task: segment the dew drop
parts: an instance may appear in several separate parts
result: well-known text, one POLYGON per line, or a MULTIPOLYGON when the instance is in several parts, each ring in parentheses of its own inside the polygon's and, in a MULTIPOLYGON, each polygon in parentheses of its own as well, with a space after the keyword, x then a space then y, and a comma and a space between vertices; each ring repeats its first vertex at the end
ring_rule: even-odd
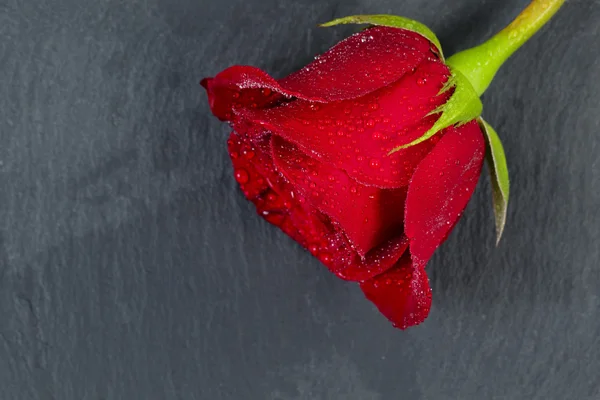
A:
POLYGON ((326 252, 321 252, 318 257, 323 263, 328 264, 332 261, 332 255, 326 252))
POLYGON ((243 184, 248 182, 249 180, 249 176, 248 172, 244 169, 240 169, 242 168, 235 170, 235 178, 238 183, 243 184))
POLYGON ((416 81, 418 86, 424 86, 426 82, 426 79, 422 78, 418 78, 420 79, 416 79, 418 80, 416 81))
POLYGON ((268 97, 271 93, 271 90, 268 88, 264 88, 261 90, 261 94, 266 97, 267 95, 268 97))
POLYGON ((310 109, 314 111, 318 111, 320 109, 319 105, 315 104, 310 104, 310 109))
POLYGON ((243 150, 242 148, 241 154, 247 159, 251 159, 255 156, 255 152, 251 149, 244 148, 243 150))
POLYGON ((380 165, 380 161, 377 159, 371 159, 369 165, 373 168, 378 168, 380 165))
POLYGON ((232 98, 236 99, 240 97, 240 96, 239 92, 235 92, 232 94, 232 98))

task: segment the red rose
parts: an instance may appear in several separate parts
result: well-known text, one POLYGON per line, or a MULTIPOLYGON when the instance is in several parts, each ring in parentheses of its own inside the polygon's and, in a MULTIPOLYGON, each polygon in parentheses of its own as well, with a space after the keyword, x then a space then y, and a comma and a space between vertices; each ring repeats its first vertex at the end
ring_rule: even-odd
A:
POLYGON ((423 136, 440 116, 431 113, 448 100, 453 90, 438 94, 451 74, 433 44, 419 34, 407 30, 387 27, 372 27, 343 40, 303 69, 277 81, 261 70, 247 66, 233 66, 202 82, 208 93, 211 110, 219 119, 229 121, 234 130, 228 141, 235 177, 246 197, 256 205, 258 213, 306 248, 340 278, 359 282, 365 294, 395 326, 403 328, 423 322, 430 310, 431 292, 425 268, 434 251, 446 238, 460 217, 473 192, 481 172, 485 149, 484 137, 476 121, 445 129, 423 142, 390 154, 391 150, 423 136))

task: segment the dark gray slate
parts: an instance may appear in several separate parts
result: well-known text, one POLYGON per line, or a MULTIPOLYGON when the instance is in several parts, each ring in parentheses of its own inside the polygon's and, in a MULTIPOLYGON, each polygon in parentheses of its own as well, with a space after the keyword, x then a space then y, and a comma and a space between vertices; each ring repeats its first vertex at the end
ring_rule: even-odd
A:
POLYGON ((295 0, 0 0, 0 398, 8 400, 169 399, 377 400, 398 399, 600 399, 600 115, 598 98, 600 94, 600 1, 570 0, 557 18, 505 65, 484 97, 485 115, 503 137, 510 164, 512 198, 504 240, 496 250, 488 180, 484 175, 462 221, 428 266, 434 290, 434 305, 429 319, 421 326, 404 332, 392 328, 354 285, 337 279, 282 233, 261 220, 236 188, 225 146, 228 128, 211 116, 199 80, 235 63, 256 65, 280 77, 296 69, 357 28, 316 29, 316 23, 354 13, 395 13, 421 20, 439 34, 447 54, 476 44, 507 24, 527 0, 295 0))

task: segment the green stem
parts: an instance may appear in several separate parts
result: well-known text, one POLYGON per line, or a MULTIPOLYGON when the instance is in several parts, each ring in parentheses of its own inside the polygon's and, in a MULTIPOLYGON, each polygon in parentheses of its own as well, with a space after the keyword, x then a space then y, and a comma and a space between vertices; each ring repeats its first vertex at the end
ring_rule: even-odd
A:
POLYGON ((532 0, 530 4, 506 27, 490 39, 479 46, 460 52, 447 59, 447 64, 463 73, 469 80, 480 97, 486 90, 498 70, 507 59, 542 27, 560 8, 566 0, 532 0))

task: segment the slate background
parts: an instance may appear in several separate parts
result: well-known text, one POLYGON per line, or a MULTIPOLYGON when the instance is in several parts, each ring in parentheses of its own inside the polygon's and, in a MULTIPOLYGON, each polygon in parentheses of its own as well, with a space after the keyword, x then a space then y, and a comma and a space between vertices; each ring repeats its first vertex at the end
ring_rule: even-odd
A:
POLYGON ((354 13, 393 13, 419 19, 438 33, 447 54, 476 44, 507 24, 528 1, 522 0, 405 0, 20 0, 0 0, 0 399, 266 399, 289 400, 320 399, 367 400, 408 399, 600 399, 600 213, 600 150, 599 145, 600 1, 570 0, 558 16, 505 65, 484 97, 485 115, 504 139, 512 181, 512 197, 506 232, 500 247, 496 250, 487 176, 483 177, 462 221, 428 266, 434 292, 434 306, 425 324, 403 332, 395 329, 366 301, 357 286, 337 279, 283 234, 259 218, 237 190, 226 152, 227 127, 211 116, 199 80, 235 63, 259 66, 281 78, 358 28, 349 26, 320 30, 315 23, 354 13))

